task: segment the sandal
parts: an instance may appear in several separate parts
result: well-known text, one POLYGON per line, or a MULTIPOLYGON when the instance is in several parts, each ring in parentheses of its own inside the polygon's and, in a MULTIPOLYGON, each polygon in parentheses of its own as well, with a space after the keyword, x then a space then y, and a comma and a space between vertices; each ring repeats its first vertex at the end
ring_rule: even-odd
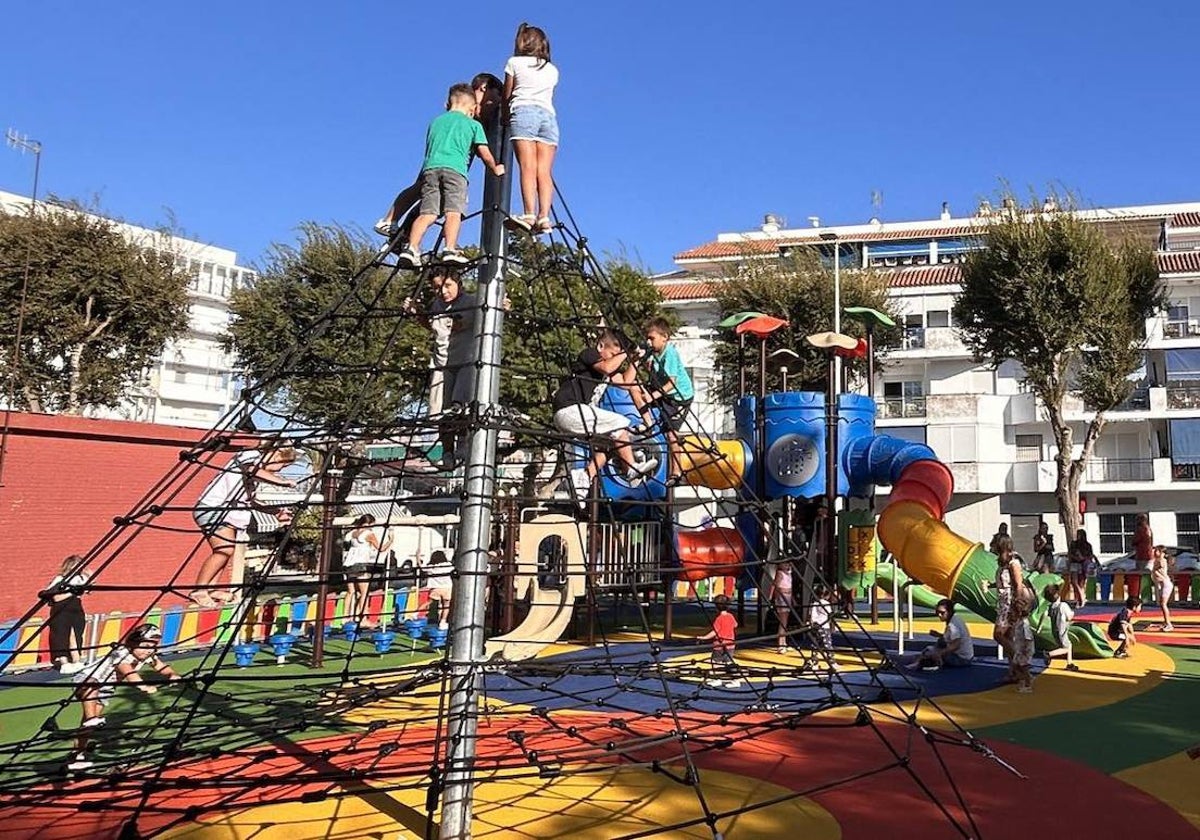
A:
POLYGON ((218 604, 226 604, 231 602, 237 600, 237 595, 229 590, 211 590, 208 594, 211 600, 218 604))
POLYGON ((551 220, 547 217, 543 217, 537 218, 532 228, 538 233, 549 233, 553 227, 551 220))
POLYGON ((536 217, 532 214, 522 214, 515 216, 510 216, 504 221, 504 225, 512 230, 517 230, 529 232, 533 230, 536 222, 536 217))
POLYGON ((205 608, 212 608, 218 606, 217 602, 213 599, 208 591, 204 590, 197 590, 188 596, 188 600, 198 607, 205 608))

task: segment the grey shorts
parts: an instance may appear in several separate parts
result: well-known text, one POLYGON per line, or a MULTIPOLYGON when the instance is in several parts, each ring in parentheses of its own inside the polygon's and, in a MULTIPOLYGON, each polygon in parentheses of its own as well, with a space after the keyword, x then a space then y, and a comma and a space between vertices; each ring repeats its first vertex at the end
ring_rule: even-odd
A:
POLYGON ((468 195, 468 180, 465 176, 450 169, 438 168, 422 171, 420 178, 421 193, 420 214, 440 217, 447 213, 464 213, 467 207, 468 195))

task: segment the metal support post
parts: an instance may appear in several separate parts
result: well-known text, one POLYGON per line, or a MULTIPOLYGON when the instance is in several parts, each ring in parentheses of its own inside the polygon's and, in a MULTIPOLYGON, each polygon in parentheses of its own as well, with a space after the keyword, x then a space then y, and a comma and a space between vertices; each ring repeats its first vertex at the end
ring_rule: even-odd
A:
MULTIPOLYGON (((327 468, 322 480, 322 511, 321 518, 322 528, 320 554, 318 566, 318 589, 311 664, 313 668, 322 668, 323 662, 325 629, 328 620, 327 607, 331 561, 335 546, 334 525, 335 514, 334 501, 336 497, 338 484, 342 473, 341 469, 327 468)), ((336 456, 332 448, 326 455, 331 459, 336 456)))
POLYGON ((477 303, 482 307, 475 320, 475 346, 479 348, 472 414, 484 419, 469 432, 460 524, 460 538, 453 563, 458 574, 451 612, 449 679, 450 691, 446 722, 447 742, 440 840, 467 840, 471 837, 480 673, 485 643, 484 631, 489 547, 496 480, 497 424, 491 416, 498 404, 506 254, 503 224, 511 201, 511 164, 506 127, 497 119, 486 129, 493 156, 507 168, 504 176, 486 175, 481 243, 485 261, 481 266, 477 303))
POLYGON ((837 454, 838 438, 837 429, 838 415, 836 378, 838 356, 830 351, 828 369, 829 383, 826 396, 826 479, 825 500, 827 511, 823 550, 825 555, 821 572, 829 586, 836 582, 837 555, 837 523, 836 502, 838 494, 837 454))

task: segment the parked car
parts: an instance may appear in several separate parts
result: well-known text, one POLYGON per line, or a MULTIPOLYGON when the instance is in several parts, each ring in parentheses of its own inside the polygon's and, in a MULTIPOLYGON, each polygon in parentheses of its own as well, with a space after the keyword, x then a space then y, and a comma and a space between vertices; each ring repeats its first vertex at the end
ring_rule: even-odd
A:
MULTIPOLYGON (((1200 570, 1200 556, 1195 551, 1188 547, 1172 546, 1165 546, 1166 553, 1175 560, 1175 572, 1186 572, 1200 570)), ((1132 551, 1114 558, 1100 560, 1100 572, 1131 572, 1137 570, 1137 564, 1132 551)))

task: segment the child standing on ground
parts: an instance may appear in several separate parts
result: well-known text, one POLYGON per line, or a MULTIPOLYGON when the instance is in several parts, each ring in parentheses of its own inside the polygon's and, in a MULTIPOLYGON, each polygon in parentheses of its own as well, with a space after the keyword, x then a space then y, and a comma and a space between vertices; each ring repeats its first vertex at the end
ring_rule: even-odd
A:
POLYGON ((1118 648, 1114 653, 1114 658, 1125 658, 1129 656, 1129 649, 1137 644, 1133 624, 1135 616, 1140 612, 1142 605, 1140 598, 1131 595, 1126 600, 1122 609, 1111 620, 1107 629, 1108 636, 1111 640, 1121 642, 1118 648))
POLYGON ((172 682, 181 679, 180 675, 158 656, 158 647, 162 634, 156 625, 147 623, 138 626, 131 631, 123 642, 95 664, 73 677, 77 685, 75 693, 82 710, 80 729, 75 744, 75 755, 66 768, 73 771, 88 769, 93 766, 86 753, 90 730, 105 724, 104 709, 108 701, 114 696, 116 683, 123 682, 135 684, 143 693, 156 694, 156 686, 143 681, 138 671, 148 664, 172 682))
POLYGON ((554 187, 552 167, 559 140, 559 128, 553 102, 553 93, 559 79, 559 71, 550 60, 550 43, 542 29, 522 23, 517 31, 513 55, 506 64, 504 97, 510 110, 511 138, 520 169, 520 184, 524 213, 511 219, 515 226, 538 233, 551 231, 550 214, 554 187))
POLYGON ((413 269, 421 264, 420 244, 427 230, 440 216, 444 216, 444 248, 441 259, 454 265, 469 262, 458 248, 458 237, 468 198, 468 169, 474 153, 498 176, 504 175, 504 166, 494 161, 481 125, 474 120, 476 109, 475 94, 470 85, 461 82, 450 87, 446 112, 432 121, 427 131, 425 156, 420 177, 421 199, 419 214, 413 224, 407 245, 398 256, 399 265, 413 269))
POLYGON ((718 595, 713 602, 718 612, 713 621, 710 632, 696 639, 701 642, 712 641, 710 664, 713 672, 712 685, 719 686, 738 687, 742 681, 735 676, 733 653, 736 642, 737 621, 729 610, 730 602, 726 595, 718 595), (723 681, 717 674, 725 677, 723 681))
POLYGON ((773 605, 778 622, 777 641, 778 653, 782 654, 787 652, 787 632, 793 601, 793 568, 791 562, 785 561, 775 564, 766 600, 773 605))
POLYGON ((670 341, 671 332, 668 322, 662 318, 653 318, 646 325, 644 334, 652 352, 648 359, 650 378, 649 400, 660 408, 667 437, 669 457, 668 484, 678 484, 682 478, 678 435, 683 428, 694 397, 694 387, 677 349, 670 341))
POLYGON ((1150 578, 1154 595, 1160 607, 1163 617, 1163 622, 1162 632, 1172 632, 1174 628, 1171 619, 1169 604, 1174 588, 1174 582, 1170 574, 1169 559, 1164 546, 1159 545, 1154 547, 1149 567, 1150 578))
POLYGON ((1047 614, 1050 620, 1052 633, 1054 637, 1056 646, 1053 650, 1048 651, 1044 654, 1048 663, 1055 656, 1065 655, 1067 661, 1066 669, 1070 671, 1079 671, 1079 667, 1074 664, 1072 646, 1069 636, 1069 632, 1074 613, 1071 607, 1061 599, 1061 587, 1057 584, 1049 584, 1043 590, 1043 596, 1049 604, 1047 614))
POLYGON ((814 650, 822 655, 826 660, 831 670, 839 670, 833 656, 832 634, 834 606, 830 598, 829 588, 825 585, 817 583, 812 587, 813 601, 810 607, 809 619, 812 630, 812 635, 814 650))
POLYGON ((82 603, 81 595, 90 580, 80 555, 69 555, 63 560, 58 573, 40 595, 49 602, 49 644, 53 660, 62 674, 74 674, 86 667, 83 654, 83 639, 86 626, 86 617, 82 603))

